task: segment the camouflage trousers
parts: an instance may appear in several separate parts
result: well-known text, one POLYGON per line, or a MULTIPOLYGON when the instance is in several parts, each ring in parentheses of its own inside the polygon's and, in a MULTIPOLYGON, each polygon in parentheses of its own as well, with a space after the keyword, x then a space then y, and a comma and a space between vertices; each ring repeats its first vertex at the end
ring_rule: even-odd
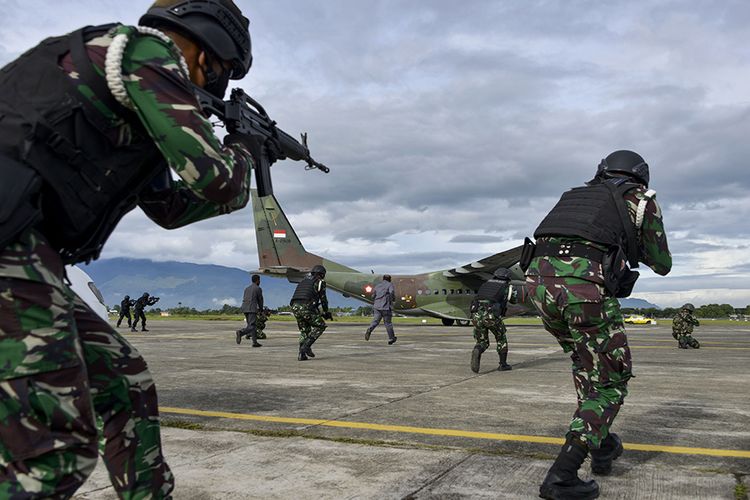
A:
POLYGON ((694 348, 699 348, 700 345, 697 339, 696 339, 689 333, 685 333, 677 332, 673 331, 673 336, 678 342, 678 347, 685 349, 689 347, 694 348))
POLYGON ((632 361, 618 299, 605 296, 603 288, 598 284, 576 278, 527 276, 527 286, 531 299, 541 315, 546 330, 553 335, 566 353, 571 353, 573 377, 578 399, 578 407, 570 423, 569 432, 587 441, 591 448, 599 448, 603 439, 609 434, 609 430, 627 395, 627 383, 632 376, 632 361))
POLYGON ((264 331, 268 318, 268 317, 263 311, 257 312, 256 323, 256 339, 266 339, 267 337, 264 331))
POLYGON ((502 319, 487 308, 481 308, 472 315, 472 321, 474 328, 473 336, 477 344, 481 346, 483 350, 487 350, 490 344, 489 337, 490 332, 494 335, 496 342, 496 349, 498 353, 508 352, 508 345, 506 333, 506 328, 502 319))
POLYGON ((291 308, 297 322, 300 333, 299 338, 300 346, 308 339, 313 339, 314 343, 324 332, 327 326, 320 312, 304 304, 293 304, 291 308))
POLYGON ((173 477, 162 455, 156 390, 144 360, 130 344, 92 311, 62 280, 62 266, 57 255, 43 251, 32 256, 8 251, 0 252, 0 498, 20 499, 35 498, 70 498, 94 469, 99 447, 117 495, 124 499, 168 498, 173 486, 173 477), (101 436, 97 431, 96 420, 101 421, 101 436), (22 269, 14 265, 23 261, 22 269), (29 279, 18 279, 24 273, 29 279))

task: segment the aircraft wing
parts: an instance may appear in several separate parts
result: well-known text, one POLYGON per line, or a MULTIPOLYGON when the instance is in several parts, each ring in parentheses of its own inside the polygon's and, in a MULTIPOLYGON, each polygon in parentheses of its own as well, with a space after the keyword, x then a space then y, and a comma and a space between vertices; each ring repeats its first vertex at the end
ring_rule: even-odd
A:
POLYGON ((421 310, 437 317, 441 318, 465 320, 467 319, 467 312, 454 305, 444 302, 437 302, 425 307, 421 307, 421 310))
POLYGON ((509 250, 495 254, 463 266, 443 271, 443 275, 448 278, 465 278, 474 277, 486 280, 490 278, 496 269, 503 267, 510 269, 519 262, 523 246, 519 246, 509 250))

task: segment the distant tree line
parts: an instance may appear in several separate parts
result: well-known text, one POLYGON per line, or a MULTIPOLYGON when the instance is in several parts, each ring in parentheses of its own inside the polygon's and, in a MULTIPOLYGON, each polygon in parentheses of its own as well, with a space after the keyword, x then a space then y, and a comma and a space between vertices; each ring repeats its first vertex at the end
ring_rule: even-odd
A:
MULTIPOLYGON (((734 315, 743 315, 750 316, 750 305, 743 308, 735 308, 729 304, 708 304, 697 307, 695 311, 695 315, 700 318, 728 318, 734 315)), ((625 314, 635 314, 642 315, 646 317, 672 317, 676 315, 680 308, 666 308, 662 309, 652 308, 623 308, 622 311, 625 314)))

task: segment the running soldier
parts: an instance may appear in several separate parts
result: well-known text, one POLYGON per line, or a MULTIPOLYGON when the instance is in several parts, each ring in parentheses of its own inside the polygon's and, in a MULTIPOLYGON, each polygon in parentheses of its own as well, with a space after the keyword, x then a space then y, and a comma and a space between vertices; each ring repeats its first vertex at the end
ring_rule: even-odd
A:
POLYGON ((496 347, 499 357, 498 371, 507 371, 513 368, 507 363, 508 345, 506 334, 506 328, 502 319, 507 311, 507 305, 513 291, 510 286, 511 272, 505 268, 499 268, 494 272, 494 277, 481 285, 471 305, 472 321, 474 328, 474 336, 476 344, 472 352, 471 363, 471 370, 475 373, 479 372, 482 353, 490 346, 489 331, 494 335, 496 342, 496 347))
POLYGON ((621 440, 610 428, 627 394, 627 384, 632 375, 631 355, 617 298, 629 296, 638 274, 627 267, 637 267, 640 261, 662 276, 671 270, 672 261, 655 192, 648 189, 649 169, 642 157, 631 151, 616 151, 602 161, 594 179, 584 186, 567 191, 535 231, 536 247, 529 240, 525 246, 521 265, 526 269, 528 291, 546 327, 573 361, 573 376, 578 398, 578 407, 570 424, 565 443, 540 488, 541 498, 596 498, 600 492, 596 481, 579 480, 577 472, 590 450, 594 474, 610 474, 612 463, 623 451, 621 440))
POLYGON ((70 498, 93 471, 97 460, 97 418, 102 420, 103 457, 117 495, 123 498, 170 498, 174 480, 162 453, 156 388, 145 362, 135 348, 89 308, 67 285, 63 265, 95 260, 120 219, 137 206, 162 227, 172 229, 245 207, 249 197, 249 175, 253 166, 251 138, 229 137, 223 146, 199 107, 193 84, 221 98, 230 79, 243 79, 252 62, 248 21, 230 0, 158 0, 139 21, 143 26, 108 25, 85 28, 44 41, 0 70, 0 365, 0 498, 70 498))
POLYGON ((150 331, 146 327, 146 317, 144 311, 146 307, 156 304, 160 299, 157 297, 152 297, 146 292, 139 298, 135 301, 134 310, 134 320, 131 329, 132 332, 136 332, 139 320, 141 321, 141 331, 146 332, 150 331))
POLYGON ((695 307, 690 302, 682 306, 673 320, 672 328, 673 336, 678 342, 679 349, 685 349, 692 348, 697 349, 701 346, 696 339, 692 337, 694 326, 699 326, 700 322, 695 318, 694 313, 695 307))
POLYGON ((271 310, 267 307, 263 307, 261 311, 257 314, 256 323, 256 333, 257 331, 256 339, 267 339, 267 336, 264 330, 266 326, 267 322, 271 315, 271 310))
POLYGON ((125 295, 120 305, 120 309, 119 318, 116 325, 119 328, 121 324, 124 317, 127 317, 128 328, 132 328, 132 320, 131 316, 130 309, 136 302, 130 299, 129 295, 125 295))
POLYGON ((328 302, 326 292, 326 284, 324 280, 327 270, 321 265, 316 265, 312 269, 310 274, 298 284, 290 303, 294 315, 300 332, 299 341, 298 361, 303 361, 316 356, 310 348, 323 333, 327 327, 324 319, 333 320, 328 308, 328 302))

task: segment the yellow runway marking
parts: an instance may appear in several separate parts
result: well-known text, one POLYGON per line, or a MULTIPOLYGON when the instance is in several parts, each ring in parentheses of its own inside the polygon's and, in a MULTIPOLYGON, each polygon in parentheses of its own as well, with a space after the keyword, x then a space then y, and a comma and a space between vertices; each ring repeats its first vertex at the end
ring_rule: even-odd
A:
MULTIPOLYGON (((332 420, 288 417, 282 417, 199 410, 169 407, 161 407, 160 412, 168 414, 175 414, 251 421, 320 426, 353 429, 357 429, 438 436, 459 437, 490 440, 559 445, 564 443, 564 439, 551 437, 468 431, 449 429, 429 428, 332 420)), ((721 457, 744 458, 750 458, 750 451, 672 446, 624 443, 624 448, 629 450, 690 455, 703 455, 721 457)))

